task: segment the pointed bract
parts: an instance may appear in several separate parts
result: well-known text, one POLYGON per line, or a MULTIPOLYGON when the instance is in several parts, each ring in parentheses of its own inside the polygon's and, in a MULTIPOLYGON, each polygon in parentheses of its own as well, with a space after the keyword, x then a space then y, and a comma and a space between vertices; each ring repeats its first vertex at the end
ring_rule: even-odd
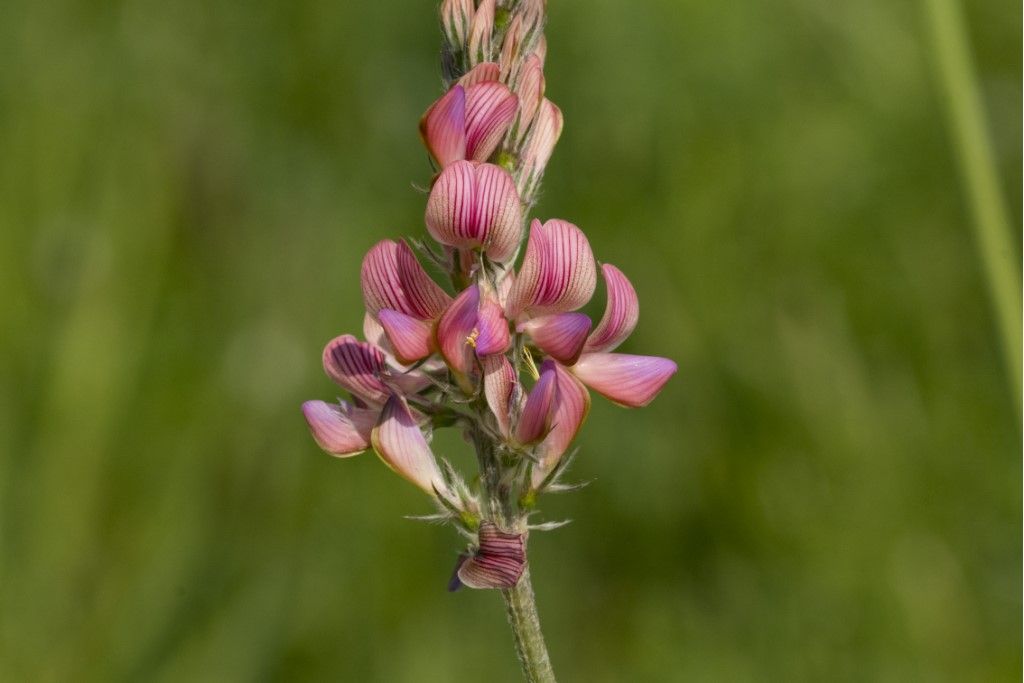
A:
POLYGON ((636 327, 639 316, 639 301, 635 290, 626 276, 617 268, 609 263, 601 266, 607 290, 607 302, 605 311, 601 320, 588 339, 584 348, 585 352, 596 352, 611 351, 622 343, 636 327))
POLYGON ((659 357, 612 353, 585 353, 572 369, 573 373, 589 387, 614 402, 627 407, 641 407, 647 405, 655 397, 665 384, 677 371, 676 363, 668 359, 659 357))
POLYGON ((347 403, 333 404, 315 400, 303 403, 302 410, 314 439, 323 450, 337 457, 349 457, 360 453, 369 448, 371 431, 379 415, 379 410, 358 408, 347 403))
POLYGON ((447 486, 416 418, 410 410, 404 398, 398 395, 392 395, 387 401, 381 413, 380 421, 372 431, 371 439, 374 449, 382 460, 393 470, 429 494, 435 496, 435 490, 443 495, 447 495, 447 486))

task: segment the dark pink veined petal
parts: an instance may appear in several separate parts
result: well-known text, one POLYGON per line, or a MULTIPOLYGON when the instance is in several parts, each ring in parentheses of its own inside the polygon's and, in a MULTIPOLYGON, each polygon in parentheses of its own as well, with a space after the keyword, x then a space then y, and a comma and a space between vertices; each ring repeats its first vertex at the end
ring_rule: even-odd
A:
POLYGON ((588 386, 615 403, 628 407, 641 407, 646 405, 655 397, 665 384, 677 371, 677 363, 661 357, 611 353, 584 353, 571 371, 588 386))
POLYGON ((432 351, 432 343, 433 331, 430 323, 391 309, 383 309, 378 312, 378 318, 394 350, 396 359, 401 363, 407 365, 427 357, 432 351))
POLYGON ((531 232, 525 256, 510 297, 510 316, 518 317, 520 313, 535 316, 576 310, 590 300, 596 287, 596 268, 592 251, 586 237, 578 227, 563 220, 553 219, 543 224, 535 220, 531 226, 531 232))
POLYGON ((459 79, 459 84, 466 88, 480 83, 489 82, 498 82, 500 77, 500 69, 497 63, 491 62, 483 62, 474 67, 459 79))
POLYGON ((403 241, 382 240, 371 248, 363 259, 361 270, 361 282, 364 302, 368 311, 374 316, 382 309, 390 309, 424 320, 433 320, 450 304, 450 298, 429 276, 417 260, 410 247, 403 241))
POLYGON ((565 365, 571 365, 575 363, 583 349, 592 325, 590 318, 584 314, 573 312, 551 314, 531 319, 520 326, 530 337, 539 349, 565 365))
POLYGON ((466 139, 465 158, 482 162, 487 161, 497 148, 516 115, 519 99, 505 85, 498 82, 488 81, 469 86, 466 90, 465 115, 465 133, 466 139))
POLYGON ((550 422, 552 406, 556 396, 557 384, 557 373, 554 361, 546 360, 542 365, 539 379, 528 394, 524 407, 516 427, 515 437, 517 442, 524 444, 528 444, 538 440, 547 433, 550 422))
POLYGON ((329 342, 323 351, 323 365, 326 373, 335 382, 369 403, 382 404, 387 400, 388 389, 380 378, 386 366, 384 353, 378 348, 370 344, 358 341, 353 335, 342 335, 329 342))
POLYGON ((551 428, 546 438, 536 447, 535 454, 540 461, 533 469, 532 482, 534 486, 539 486, 555 466, 574 440, 590 409, 590 396, 585 386, 558 363, 554 365, 557 375, 557 389, 551 417, 551 428))
POLYGON ((480 296, 477 316, 476 329, 478 333, 473 344, 478 357, 482 357, 505 352, 511 345, 511 337, 508 323, 504 316, 504 312, 492 294, 480 296))
POLYGON ((446 245, 463 249, 483 247, 492 260, 503 262, 513 257, 518 246, 521 227, 521 207, 512 178, 505 169, 489 164, 461 161, 452 164, 442 172, 435 183, 428 200, 425 216, 426 228, 436 240, 446 245))
POLYGON ((435 320, 451 304, 451 298, 426 272, 415 256, 412 250, 404 240, 397 242, 396 255, 399 276, 407 304, 408 310, 401 311, 424 320, 435 320))
POLYGON ((518 188, 525 201, 531 201, 562 131, 564 121, 561 110, 549 100, 544 99, 537 112, 533 126, 521 152, 518 188))
POLYGON ((478 221, 485 234, 484 243, 486 254, 492 261, 503 263, 513 258, 519 246, 522 229, 522 209, 520 199, 511 176, 505 169, 491 164, 482 164, 475 169, 478 221))
POLYGON ((484 375, 484 392, 487 403, 498 424, 499 430, 503 436, 508 437, 511 429, 511 411, 513 396, 517 381, 515 371, 508 359, 503 355, 492 355, 481 358, 484 375))
POLYGON ((466 91, 461 85, 455 85, 426 111, 420 122, 420 133, 426 147, 437 163, 439 167, 443 168, 455 161, 466 158, 466 91))
POLYGON ((479 301, 479 290, 477 285, 472 285, 458 295, 446 312, 440 318, 437 330, 437 339, 440 352, 452 369, 464 375, 469 374, 473 368, 473 344, 476 338, 475 334, 479 301))
POLYGON ((635 290, 626 276, 615 266, 608 264, 602 264, 602 271, 607 290, 607 302, 605 311, 601 320, 588 339, 584 348, 585 352, 596 352, 611 351, 625 341, 636 327, 639 316, 639 301, 635 290))
POLYGON ((476 64, 483 61, 487 61, 491 58, 492 48, 492 36, 494 25, 496 6, 495 0, 481 0, 472 21, 468 46, 470 64, 476 64))
POLYGON ((385 404, 377 426, 372 430, 371 439, 374 449, 382 460, 393 470, 431 495, 435 495, 435 489, 443 495, 448 491, 432 452, 423 434, 416 418, 410 410, 404 398, 398 395, 392 395, 385 404))
POLYGON ((379 415, 379 410, 358 408, 344 402, 333 404, 315 400, 303 403, 302 410, 315 441, 326 452, 337 457, 351 457, 369 448, 371 431, 379 415))
MULTIPOLYGON (((475 589, 497 589, 510 588, 516 585, 526 567, 525 540, 522 534, 502 532, 492 522, 483 521, 478 532, 479 544, 473 555, 463 560, 458 567, 456 572, 459 583, 475 589)), ((458 585, 454 583, 452 589, 457 589, 458 585)))

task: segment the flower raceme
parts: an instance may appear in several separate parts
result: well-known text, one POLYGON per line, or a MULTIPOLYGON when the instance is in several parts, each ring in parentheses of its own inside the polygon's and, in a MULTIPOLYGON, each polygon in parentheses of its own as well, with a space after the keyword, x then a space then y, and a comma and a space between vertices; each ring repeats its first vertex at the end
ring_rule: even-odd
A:
POLYGON ((518 0, 498 18, 494 0, 445 0, 441 7, 448 88, 421 118, 420 133, 435 166, 424 216, 425 230, 440 248, 386 238, 370 248, 361 263, 360 282, 365 310, 362 341, 347 333, 330 341, 323 351, 323 370, 347 394, 336 402, 308 401, 301 408, 317 445, 341 459, 372 449, 388 467, 430 495, 439 509, 435 518, 451 523, 472 540, 471 552, 463 557, 452 584, 480 588, 508 588, 517 584, 525 566, 526 521, 539 494, 558 487, 570 448, 587 416, 593 391, 626 408, 647 406, 677 370, 671 359, 615 352, 639 323, 639 301, 633 285, 617 267, 606 263, 599 266, 583 230, 565 220, 531 221, 527 235, 524 224, 563 126, 562 111, 545 97, 544 0, 518 0), (429 446, 434 429, 458 426, 476 449, 481 473, 471 486, 429 446), (608 294, 604 312, 597 324, 579 310, 592 300, 600 274, 608 294), (443 286, 421 263, 421 258, 448 278, 443 286))

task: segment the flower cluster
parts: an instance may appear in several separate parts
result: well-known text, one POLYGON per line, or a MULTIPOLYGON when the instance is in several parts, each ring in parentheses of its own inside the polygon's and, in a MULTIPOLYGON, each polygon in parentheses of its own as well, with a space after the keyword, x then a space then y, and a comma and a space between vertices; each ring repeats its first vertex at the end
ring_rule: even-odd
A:
POLYGON ((323 353, 324 371, 351 396, 336 403, 309 400, 302 408, 316 442, 330 454, 344 458, 372 448, 388 466, 435 498, 442 517, 472 538, 473 550, 459 565, 457 582, 475 587, 514 586, 525 563, 526 517, 541 492, 556 489, 571 445, 588 412, 591 389, 621 406, 640 407, 651 401, 677 369, 675 363, 665 358, 614 353, 638 323, 639 306, 636 291, 623 273, 611 264, 597 265, 586 236, 577 226, 560 219, 525 221, 562 126, 562 112, 544 96, 543 0, 518 0, 499 7, 494 0, 445 0, 440 11, 446 39, 444 64, 449 80, 446 92, 426 111, 420 125, 423 141, 436 166, 425 213, 425 228, 437 245, 385 239, 371 248, 362 262, 361 283, 366 310, 362 340, 347 334, 330 341, 323 353), (477 485, 469 486, 429 445, 432 430, 448 426, 460 427, 476 449, 481 470, 477 485), (579 310, 594 297, 599 269, 607 292, 605 311, 597 325, 579 310), (429 274, 424 262, 447 277, 444 287, 429 274))

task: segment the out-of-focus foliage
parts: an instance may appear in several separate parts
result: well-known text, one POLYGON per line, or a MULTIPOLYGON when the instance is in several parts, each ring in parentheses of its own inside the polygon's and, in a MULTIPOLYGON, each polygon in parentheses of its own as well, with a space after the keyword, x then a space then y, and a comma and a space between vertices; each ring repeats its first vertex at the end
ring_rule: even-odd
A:
MULTIPOLYGON (((1021 679, 1021 435, 972 233, 920 4, 912 2, 550 0, 548 94, 565 110, 566 127, 537 213, 574 220, 589 233, 597 255, 628 272, 642 297, 641 324, 623 350, 672 356, 682 369, 650 409, 628 412, 596 399, 574 472, 591 487, 544 502, 544 519, 574 518, 570 527, 531 537, 534 581, 557 671, 568 681, 1013 681, 1021 679)), ((426 0, 13 1, 0 14, 0 679, 12 681, 516 681, 519 675, 497 594, 443 591, 460 544, 452 531, 401 519, 430 511, 427 500, 368 454, 341 463, 319 452, 306 431, 298 404, 336 394, 318 366, 321 346, 334 335, 361 328, 358 261, 382 237, 421 232, 428 167, 415 130, 419 114, 439 94, 435 8, 426 0)), ((1020 6, 1000 0, 977 0, 966 7, 974 58, 1013 224, 1019 231, 1021 174, 1020 6)), ((442 435, 435 446, 467 466, 471 461, 457 436, 442 435)))

